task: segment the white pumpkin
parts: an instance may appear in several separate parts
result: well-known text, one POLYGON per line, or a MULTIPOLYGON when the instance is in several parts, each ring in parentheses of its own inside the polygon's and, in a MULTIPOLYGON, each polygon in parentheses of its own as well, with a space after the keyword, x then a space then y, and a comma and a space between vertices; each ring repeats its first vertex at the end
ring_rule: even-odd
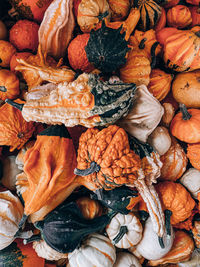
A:
POLYGON ((135 256, 129 253, 125 252, 121 252, 117 253, 117 258, 115 264, 114 263, 113 267, 142 267, 142 266, 138 260, 135 256))
POLYGON ((81 247, 68 254, 68 258, 70 267, 112 267, 116 259, 115 247, 112 245, 110 240, 106 237, 102 235, 98 234, 92 234, 84 241, 81 247))
POLYGON ((68 254, 61 253, 57 251, 52 248, 43 240, 39 241, 37 241, 33 242, 33 247, 35 250, 38 256, 46 259, 52 261, 56 261, 61 259, 69 257, 68 256, 68 254))
POLYGON ((15 162, 16 158, 17 157, 13 155, 5 157, 2 161, 3 165, 3 176, 1 180, 1 183, 7 188, 11 190, 15 190, 16 189, 15 185, 16 179, 16 175, 20 173, 20 171, 17 166, 15 162))
POLYGON ((181 178, 180 180, 181 184, 183 184, 196 200, 197 198, 198 193, 200 193, 200 171, 194 168, 191 168, 187 170, 181 178))
POLYGON ((147 141, 159 154, 160 155, 164 155, 169 149, 171 145, 171 138, 167 129, 167 128, 159 126, 151 133, 152 134, 148 137, 148 141, 147 141))
POLYGON ((1 192, 0 193, 0 250, 1 250, 8 246, 14 241, 16 232, 18 231, 18 225, 23 215, 23 210, 24 212, 23 206, 18 198, 12 194, 8 189, 7 191, 1 192))
POLYGON ((136 250, 145 258, 149 260, 157 260, 161 258, 169 252, 172 246, 174 238, 174 234, 171 226, 171 236, 167 235, 166 230, 163 237, 164 248, 160 247, 159 240, 157 235, 153 230, 152 222, 150 217, 149 217, 145 224, 143 235, 142 239, 136 247, 136 250))
POLYGON ((145 85, 141 85, 137 87, 136 95, 133 101, 133 108, 132 108, 127 116, 117 122, 118 125, 123 128, 133 136, 137 138, 137 139, 141 141, 146 142, 148 137, 158 125, 164 113, 164 109, 158 100, 150 93, 145 85))
POLYGON ((138 244, 142 237, 142 233, 143 229, 141 224, 138 218, 132 213, 130 213, 126 215, 119 213, 117 213, 112 219, 109 225, 107 226, 106 231, 110 240, 116 247, 121 248, 127 249, 133 246, 134 245, 138 244))

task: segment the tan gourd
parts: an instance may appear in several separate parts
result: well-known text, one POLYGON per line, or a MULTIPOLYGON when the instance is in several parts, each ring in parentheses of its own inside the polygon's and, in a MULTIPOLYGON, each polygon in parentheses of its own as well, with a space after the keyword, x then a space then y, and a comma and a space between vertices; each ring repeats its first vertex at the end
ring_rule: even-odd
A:
POLYGON ((199 192, 200 194, 200 171, 194 168, 191 168, 187 170, 181 178, 180 181, 187 189, 191 194, 192 194, 193 198, 197 199, 198 195, 199 192))

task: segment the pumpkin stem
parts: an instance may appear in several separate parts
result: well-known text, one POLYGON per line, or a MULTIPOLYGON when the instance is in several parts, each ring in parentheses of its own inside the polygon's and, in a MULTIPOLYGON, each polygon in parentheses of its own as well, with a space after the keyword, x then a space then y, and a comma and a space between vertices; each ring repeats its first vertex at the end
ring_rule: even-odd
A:
POLYGON ((14 107, 20 110, 21 112, 22 110, 22 109, 24 105, 25 104, 20 104, 13 101, 9 99, 6 99, 5 102, 14 107))
POLYGON ((24 214, 20 222, 19 223, 18 227, 20 228, 18 229, 22 228, 22 227, 27 219, 28 217, 28 216, 24 214))
POLYGON ((184 104, 180 103, 179 106, 180 110, 182 114, 182 119, 185 120, 189 120, 192 116, 187 110, 186 106, 184 104))
POLYGON ((109 13, 107 10, 103 13, 101 13, 96 17, 101 21, 110 14, 109 13))
POLYGON ((23 242, 24 246, 25 245, 32 242, 37 241, 43 240, 42 239, 40 234, 37 235, 35 235, 27 239, 24 239, 23 242))
POLYGON ((3 92, 7 92, 7 88, 4 86, 0 86, 0 91, 3 92))
POLYGON ((148 38, 143 38, 139 44, 139 46, 138 44, 139 49, 144 49, 145 47, 145 43, 147 39, 148 38))
POLYGON ((74 174, 81 176, 86 176, 91 174, 95 172, 99 172, 100 171, 100 167, 96 162, 92 161, 89 168, 87 169, 82 170, 80 169, 75 168, 74 170, 74 174))
POLYGON ((145 222, 148 218, 149 217, 149 213, 148 212, 144 210, 140 210, 139 213, 140 219, 145 222))
POLYGON ((160 247, 164 249, 165 247, 163 239, 163 237, 158 236, 158 240, 160 245, 160 247))
POLYGON ((165 223, 167 235, 171 236, 171 226, 170 219, 172 215, 172 211, 171 211, 167 209, 167 210, 164 211, 165 217, 165 223))
POLYGON ((112 242, 114 245, 118 243, 128 231, 128 230, 127 226, 123 225, 125 226, 121 226, 119 232, 116 237, 112 240, 112 242))
POLYGON ((156 49, 159 44, 159 42, 156 42, 152 45, 151 50, 151 58, 152 56, 151 67, 152 69, 155 68, 156 62, 156 57, 155 53, 156 49))

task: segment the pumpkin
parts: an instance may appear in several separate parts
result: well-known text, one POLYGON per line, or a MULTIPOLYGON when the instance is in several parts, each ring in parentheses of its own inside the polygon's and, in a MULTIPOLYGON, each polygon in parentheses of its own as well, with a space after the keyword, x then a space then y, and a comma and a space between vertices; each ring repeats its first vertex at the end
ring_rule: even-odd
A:
POLYGON ((189 109, 187 110, 186 106, 184 104, 180 104, 180 112, 174 116, 173 120, 171 121, 170 128, 171 134, 181 141, 188 143, 196 143, 200 142, 200 129, 199 125, 200 117, 200 110, 196 109, 189 109))
POLYGON ((194 70, 196 71, 186 72, 180 73, 175 76, 175 78, 172 83, 172 88, 173 96, 177 102, 179 102, 186 105, 186 107, 195 108, 200 108, 200 95, 199 91, 200 79, 200 70, 194 70))
POLYGON ((10 245, 15 239, 15 234, 17 233, 18 229, 18 224, 20 221, 22 217, 23 213, 23 207, 19 199, 8 190, 7 191, 1 192, 0 193, 0 220, 1 226, 0 231, 0 250, 1 250, 10 245))
POLYGON ((63 124, 62 126, 57 125, 51 126, 38 134, 37 139, 33 146, 26 151, 24 162, 24 171, 27 176, 29 187, 22 193, 22 197, 25 203, 24 216, 20 226, 22 225, 27 216, 32 215, 30 219, 33 221, 40 220, 49 212, 62 202, 69 194, 67 186, 74 180, 75 176, 72 172, 76 165, 76 156, 72 140, 67 130, 63 124))
POLYGON ((1 179, 1 183, 6 187, 11 190, 15 190, 16 189, 15 185, 16 179, 16 174, 17 176, 20 172, 20 171, 17 166, 15 162, 17 156, 11 155, 2 159, 3 167, 3 175, 1 179))
POLYGON ((6 40, 7 34, 7 29, 4 23, 2 23, 4 22, 0 20, 0 40, 6 40))
POLYGON ((197 199, 198 195, 199 192, 200 194, 200 171, 194 168, 191 168, 187 170, 181 178, 180 180, 181 184, 183 184, 191 194, 193 197, 193 198, 197 199))
POLYGON ((200 144, 198 143, 194 144, 188 144, 187 147, 187 156, 192 166, 198 170, 200 170, 200 158, 199 154, 200 150, 200 144))
POLYGON ((39 241, 34 241, 32 247, 33 245, 33 248, 39 257, 46 259, 50 261, 57 261, 61 259, 67 258, 68 256, 69 255, 65 253, 61 253, 53 249, 43 240, 39 241))
POLYGON ((190 217, 182 222, 176 223, 178 224, 174 224, 173 227, 177 229, 181 229, 185 230, 190 231, 193 229, 193 224, 194 220, 197 215, 198 211, 198 206, 196 205, 192 211, 192 213, 190 217))
POLYGON ((79 266, 86 267, 93 267, 94 265, 97 267, 105 266, 108 267, 112 267, 116 259, 115 249, 108 238, 102 235, 98 234, 91 234, 82 244, 82 246, 71 253, 70 252, 68 256, 70 267, 75 267, 79 266))
POLYGON ((26 151, 34 145, 35 141, 36 140, 32 140, 30 141, 29 141, 21 148, 16 157, 15 160, 16 165, 17 165, 19 170, 23 170, 24 166, 24 160, 26 151))
POLYGON ((38 33, 39 43, 41 47, 43 53, 48 53, 58 59, 64 56, 66 52, 66 49, 72 37, 72 35, 75 25, 75 21, 72 8, 73 8, 73 0, 54 0, 45 11, 44 17, 40 25, 39 31, 38 33))
POLYGON ((142 266, 138 260, 135 256, 130 254, 131 253, 124 252, 120 252, 115 256, 117 256, 115 264, 114 263, 113 267, 125 267, 123 266, 130 267, 142 267, 142 266))
POLYGON ((180 30, 176 32, 167 38, 164 44, 164 60, 167 67, 178 72, 189 71, 191 71, 199 68, 200 66, 200 59, 199 61, 200 53, 200 27, 196 26, 189 30, 180 30))
POLYGON ((130 1, 128 0, 122 0, 124 1, 118 0, 108 0, 108 2, 111 12, 111 19, 114 21, 119 21, 125 19, 128 15, 130 8, 130 1))
MULTIPOLYGON (((97 75, 82 73, 74 82, 68 83, 61 83, 53 90, 43 97, 38 98, 28 99, 28 96, 31 95, 31 91, 27 96, 27 101, 23 107, 18 105, 18 108, 22 109, 22 116, 28 121, 38 121, 50 124, 59 124, 63 123, 68 127, 72 127, 79 124, 86 127, 105 126, 113 123, 118 120, 122 116, 127 114, 132 105, 132 100, 135 94, 136 88, 135 84, 128 84, 119 82, 112 84, 108 82, 103 82, 97 75)), ((11 99, 6 101, 12 104, 11 99)))
POLYGON ((8 68, 10 63, 10 61, 14 53, 16 53, 16 48, 9 42, 4 40, 0 40, 0 66, 3 67, 8 68))
POLYGON ((158 266, 163 265, 169 263, 174 263, 172 264, 178 263, 183 261, 187 261, 189 260, 194 249, 194 243, 190 235, 183 231, 179 231, 181 230, 175 232, 175 236, 173 244, 171 250, 163 257, 157 260, 152 260, 147 263, 151 266, 158 266))
POLYGON ((20 239, 16 239, 11 245, 1 250, 0 255, 0 265, 3 266, 8 266, 12 267, 17 266, 29 267, 36 266, 44 267, 45 265, 45 261, 42 257, 38 257, 36 253, 32 247, 32 244, 24 245, 22 240, 20 239))
MULTIPOLYGON (((87 187, 91 186, 91 190, 103 188, 109 190, 124 185, 131 186, 135 186, 146 203, 153 221, 155 230, 161 238, 164 230, 163 228, 164 220, 159 200, 152 184, 159 175, 160 166, 159 165, 160 161, 156 157, 157 155, 153 154, 148 158, 144 152, 145 148, 136 143, 137 140, 133 139, 129 147, 129 140, 125 131, 121 128, 115 125, 112 125, 100 131, 96 129, 89 129, 81 135, 79 142, 78 156, 77 161, 78 161, 77 168, 73 171, 78 175, 86 178, 80 182, 87 187), (117 155, 115 152, 117 148, 118 150, 117 155), (130 147, 133 149, 135 146, 135 149, 131 151, 130 147), (125 155, 122 151, 126 151, 125 155), (100 154, 102 158, 98 158, 100 154), (145 181, 145 175, 147 176, 145 181), (104 145, 100 144, 103 142, 104 145)), ((152 153, 152 148, 149 149, 152 153)))
POLYGON ((196 6, 193 6, 189 7, 191 14, 192 19, 192 23, 191 26, 194 27, 195 25, 199 25, 200 23, 200 7, 196 6))
POLYGON ((165 28, 160 29, 162 30, 156 31, 156 37, 158 42, 159 42, 163 47, 168 37, 179 31, 177 28, 171 27, 163 27, 165 28))
POLYGON ((186 0, 187 3, 194 5, 199 5, 200 1, 198 0, 186 0))
POLYGON ((165 1, 164 2, 162 5, 164 6, 164 8, 168 9, 166 8, 170 8, 177 5, 178 4, 180 0, 167 0, 165 1))
POLYGON ((171 140, 171 146, 167 152, 163 155, 162 155, 160 159, 163 164, 163 165, 161 169, 161 175, 160 179, 164 180, 168 180, 175 181, 180 178, 185 171, 186 170, 187 162, 187 158, 185 153, 183 149, 176 140, 177 139, 173 138, 171 140))
POLYGON ((189 8, 183 5, 177 5, 171 8, 167 11, 167 22, 168 26, 173 27, 180 29, 185 28, 191 24, 192 22, 192 18, 191 13, 189 8))
POLYGON ((168 131, 165 127, 159 126, 151 133, 152 134, 148 137, 148 141, 147 142, 160 154, 158 155, 163 155, 168 151, 171 146, 171 138, 168 131))
POLYGON ((194 224, 193 229, 192 227, 192 232, 195 245, 197 248, 200 248, 200 223, 199 221, 195 221, 194 224))
POLYGON ((185 220, 189 217, 191 216, 193 208, 194 208, 195 204, 195 202, 188 191, 185 189, 183 185, 170 181, 164 181, 166 182, 161 182, 156 185, 156 191, 157 191, 162 204, 164 210, 168 210, 172 212, 170 220, 172 225, 185 220))
POLYGON ((132 213, 130 213, 126 215, 120 214, 122 213, 117 213, 112 219, 106 228, 106 231, 109 238, 114 245, 119 248, 127 249, 139 243, 142 237, 142 233, 143 229, 141 224, 138 218, 132 213))
POLYGON ((32 241, 35 237, 41 238, 52 248, 57 251, 61 253, 67 253, 72 252, 78 247, 82 240, 88 236, 89 234, 97 232, 105 228, 110 221, 113 215, 113 213, 106 214, 89 220, 84 218, 78 206, 75 202, 69 202, 65 201, 59 206, 48 214, 45 217, 43 221, 38 221, 33 225, 41 231, 41 237, 37 236, 26 239, 26 242, 32 241), (62 235, 60 234, 62 231, 62 235))
POLYGON ((164 8, 162 6, 161 15, 155 27, 154 28, 155 31, 157 32, 164 28, 166 25, 166 12, 164 8))
POLYGON ((174 237, 173 230, 171 227, 171 236, 167 235, 166 231, 164 232, 163 241, 163 246, 161 248, 158 237, 152 228, 152 222, 150 216, 145 223, 142 239, 136 247, 136 251, 140 254, 145 258, 149 260, 155 260, 159 259, 168 253, 171 249, 173 243, 174 237))
POLYGON ((14 0, 9 0, 9 1, 11 4, 19 14, 22 17, 27 18, 25 19, 35 20, 39 22, 39 23, 42 21, 45 11, 52 1, 53 0, 43 0, 39 1, 35 0, 24 0, 20 1, 14 0))
POLYGON ((77 22, 82 32, 89 32, 96 27, 96 26, 102 19, 106 17, 109 19, 111 15, 110 9, 107 0, 103 0, 101 1, 97 0, 91 1, 93 0, 81 0, 80 4, 78 5, 78 9, 77 22))
POLYGON ((150 81, 150 74, 151 70, 150 61, 143 50, 133 48, 129 51, 128 56, 126 62, 120 69, 120 78, 123 82, 128 83, 135 83, 137 86, 142 85, 148 85, 150 81))
POLYGON ((151 73, 150 74, 150 82, 147 87, 148 89, 153 95, 156 98, 160 101, 161 101, 166 97, 169 92, 171 87, 171 83, 173 78, 173 75, 167 73, 159 69, 152 69, 151 73))
POLYGON ((164 102, 162 105, 164 109, 164 113, 161 120, 161 124, 168 128, 174 116, 175 112, 175 110, 172 104, 167 102, 164 102))
POLYGON ((146 31, 150 29, 154 28, 158 21, 161 15, 162 10, 161 6, 158 5, 156 1, 150 0, 140 1, 142 0, 134 0, 133 6, 139 8, 141 16, 140 18, 139 27, 140 27, 142 31, 146 31))
POLYGON ((161 105, 157 99, 153 97, 151 93, 148 90, 146 86, 142 85, 137 87, 136 95, 135 98, 133 106, 129 112, 129 114, 123 118, 118 121, 117 124, 122 127, 131 135, 135 137, 139 140, 143 142, 146 142, 148 137, 158 125, 163 115, 164 111, 163 107, 161 105))
MULTIPOLYGON (((10 146, 10 150, 11 152, 15 150, 15 149, 19 149, 22 148, 25 143, 29 140, 32 135, 34 130, 35 130, 34 123, 32 122, 27 122, 24 120, 20 111, 10 105, 7 103, 0 107, 0 130, 1 128, 0 135, 0 145, 5 145, 10 146)), ((16 100, 17 104, 22 103, 20 99, 16 100)))
POLYGON ((77 198, 76 202, 83 215, 86 219, 92 219, 101 215, 103 210, 102 206, 100 205, 98 201, 91 199, 88 197, 83 197, 78 199, 77 198))
POLYGON ((1 100, 10 99, 16 99, 20 92, 19 85, 19 80, 15 73, 9 70, 5 69, 0 69, 0 98, 1 100))

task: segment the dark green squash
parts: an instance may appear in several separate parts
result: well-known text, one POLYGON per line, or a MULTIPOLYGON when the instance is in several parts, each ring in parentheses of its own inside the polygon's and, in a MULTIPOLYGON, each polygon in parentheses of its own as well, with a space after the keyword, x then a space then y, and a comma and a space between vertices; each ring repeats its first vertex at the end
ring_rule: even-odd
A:
POLYGON ((114 71, 126 62, 126 55, 129 50, 128 43, 125 39, 125 32, 121 34, 122 26, 117 29, 113 29, 106 26, 104 20, 100 29, 91 31, 89 40, 85 48, 88 60, 91 63, 98 69, 105 73, 111 73, 114 71))
MULTIPOLYGON (((103 230, 113 217, 115 213, 111 213, 100 216, 93 219, 88 220, 84 218, 78 206, 75 202, 69 202, 65 201, 59 206, 45 217, 43 221, 37 222, 33 225, 41 231, 41 236, 49 246, 59 252, 64 253, 68 253, 74 251, 81 242, 87 235, 103 230)), ((35 240, 32 238, 30 238, 30 241, 35 240)))
POLYGON ((162 7, 155 2, 157 1, 151 0, 134 0, 133 6, 137 8, 139 8, 141 16, 140 19, 138 27, 143 31, 146 31, 150 29, 153 29, 157 23, 161 15, 162 8, 160 8, 162 7))

